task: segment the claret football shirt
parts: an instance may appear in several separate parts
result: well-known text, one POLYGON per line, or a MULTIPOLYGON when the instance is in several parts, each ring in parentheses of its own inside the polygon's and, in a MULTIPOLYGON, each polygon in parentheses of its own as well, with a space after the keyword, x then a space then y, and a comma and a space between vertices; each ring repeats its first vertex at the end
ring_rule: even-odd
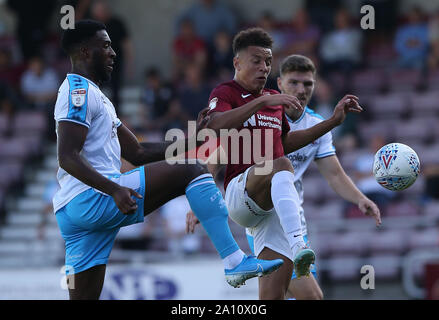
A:
MULTIPOLYGON (((227 152, 228 161, 226 167, 224 186, 226 190, 228 184, 233 178, 264 158, 273 160, 285 155, 282 143, 282 136, 288 133, 290 129, 282 104, 276 106, 267 106, 263 107, 242 124, 241 128, 237 128, 237 133, 230 136, 227 140, 227 146, 221 141, 224 148, 227 152)), ((267 89, 263 89, 262 93, 256 95, 249 92, 233 80, 221 84, 214 89, 211 94, 209 100, 210 114, 217 112, 223 112, 240 107, 263 95, 280 94, 275 90, 267 89)))

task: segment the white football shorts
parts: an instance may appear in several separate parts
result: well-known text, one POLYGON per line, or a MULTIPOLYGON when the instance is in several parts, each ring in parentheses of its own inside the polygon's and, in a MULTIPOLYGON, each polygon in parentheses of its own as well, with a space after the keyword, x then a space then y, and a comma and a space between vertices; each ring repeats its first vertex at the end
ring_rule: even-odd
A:
POLYGON ((237 176, 231 180, 226 189, 225 200, 229 213, 230 218, 235 222, 240 225, 247 228, 247 233, 254 237, 254 252, 257 257, 260 253, 266 247, 287 257, 293 261, 292 253, 289 244, 274 208, 268 211, 261 209, 248 195, 245 188, 248 174, 251 167, 243 173, 237 176))

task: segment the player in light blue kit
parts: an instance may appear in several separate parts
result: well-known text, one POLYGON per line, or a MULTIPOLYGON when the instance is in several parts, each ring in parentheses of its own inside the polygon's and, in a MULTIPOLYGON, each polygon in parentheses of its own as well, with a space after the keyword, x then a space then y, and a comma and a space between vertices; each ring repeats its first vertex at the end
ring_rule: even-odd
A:
MULTIPOLYGON (((364 214, 374 217, 377 225, 381 224, 380 212, 376 204, 366 197, 354 184, 342 168, 336 154, 332 141, 332 136, 330 132, 310 144, 287 155, 294 168, 294 181, 300 200, 300 211, 302 226, 302 234, 307 242, 307 232, 306 221, 303 208, 303 197, 302 176, 311 163, 314 160, 320 172, 335 192, 348 201, 357 205, 364 214)), ((277 81, 279 90, 284 93, 296 96, 304 108, 304 112, 298 112, 293 108, 285 109, 290 126, 291 131, 307 129, 324 120, 322 117, 307 107, 314 90, 316 69, 313 63, 309 58, 299 55, 291 55, 284 59, 280 65, 280 76, 277 81)), ((297 299, 323 299, 323 293, 315 278, 316 273, 315 266, 311 265, 312 276, 297 278, 294 272, 288 290, 288 295, 297 299)), ((264 222, 266 230, 271 234, 275 235, 283 231, 275 214, 264 222)), ((260 240, 253 238, 251 229, 246 229, 249 244, 253 252, 254 242, 260 240)))
POLYGON ((187 164, 171 165, 164 160, 167 147, 174 142, 152 143, 139 143, 134 135, 120 121, 111 102, 98 87, 110 79, 116 55, 111 46, 111 41, 103 24, 90 20, 76 22, 74 29, 64 31, 62 42, 63 49, 70 55, 72 71, 60 86, 54 112, 57 128, 57 154, 60 167, 57 176, 60 187, 53 200, 57 221, 66 246, 65 264, 69 282, 69 294, 71 299, 98 299, 102 290, 106 266, 116 235, 121 227, 144 221, 145 216, 175 197, 186 194, 191 207, 202 224, 223 261, 227 283, 235 287, 243 284, 247 279, 268 274, 279 268, 284 262, 280 259, 270 261, 257 259, 253 256, 246 256, 239 248, 230 231, 227 220, 228 214, 223 198, 206 166, 199 164, 187 164), (121 157, 139 168, 121 174, 121 157))

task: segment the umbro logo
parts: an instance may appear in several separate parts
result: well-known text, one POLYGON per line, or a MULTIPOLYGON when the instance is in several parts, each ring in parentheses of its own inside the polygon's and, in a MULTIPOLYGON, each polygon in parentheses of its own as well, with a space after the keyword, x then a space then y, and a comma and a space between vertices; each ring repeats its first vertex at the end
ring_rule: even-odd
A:
POLYGON ((250 94, 246 94, 248 95, 241 94, 242 98, 246 98, 250 96, 252 95, 250 94))

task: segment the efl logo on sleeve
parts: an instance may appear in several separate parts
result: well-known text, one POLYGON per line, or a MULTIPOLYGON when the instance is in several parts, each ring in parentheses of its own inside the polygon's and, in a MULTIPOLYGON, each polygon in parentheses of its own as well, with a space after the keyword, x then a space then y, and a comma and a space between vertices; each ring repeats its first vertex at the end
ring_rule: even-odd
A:
POLYGON ((86 98, 86 93, 87 93, 86 89, 76 89, 71 91, 71 100, 73 105, 77 107, 80 107, 84 105, 86 98))

